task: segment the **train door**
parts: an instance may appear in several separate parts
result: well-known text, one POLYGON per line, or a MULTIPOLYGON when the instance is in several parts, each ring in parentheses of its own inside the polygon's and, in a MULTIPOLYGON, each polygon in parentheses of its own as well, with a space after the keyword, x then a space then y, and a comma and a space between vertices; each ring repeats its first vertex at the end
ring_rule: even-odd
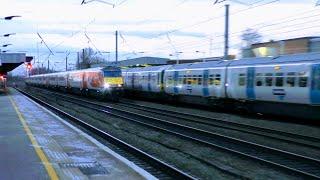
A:
POLYGON ((204 97, 208 97, 209 95, 208 81, 209 75, 209 70, 204 70, 203 73, 203 86, 202 90, 203 94, 204 97))
POLYGON ((130 89, 134 89, 134 85, 135 73, 131 73, 131 84, 132 88, 130 89))
POLYGON ((320 64, 313 64, 312 67, 312 73, 311 90, 310 97, 312 105, 313 104, 320 104, 320 64))
POLYGON ((148 72, 148 88, 147 86, 149 93, 151 90, 151 72, 148 72))
POLYGON ((254 88, 255 84, 254 82, 255 78, 255 68, 253 67, 248 67, 247 72, 247 88, 246 92, 247 96, 247 99, 252 100, 256 99, 255 98, 255 92, 254 88))
POLYGON ((87 81, 88 74, 85 72, 83 72, 82 75, 82 89, 88 89, 88 81, 87 83, 88 79, 87 81))
POLYGON ((177 86, 178 86, 177 82, 178 84, 179 71, 174 71, 173 77, 174 89, 174 94, 178 94, 179 92, 179 90, 177 86))

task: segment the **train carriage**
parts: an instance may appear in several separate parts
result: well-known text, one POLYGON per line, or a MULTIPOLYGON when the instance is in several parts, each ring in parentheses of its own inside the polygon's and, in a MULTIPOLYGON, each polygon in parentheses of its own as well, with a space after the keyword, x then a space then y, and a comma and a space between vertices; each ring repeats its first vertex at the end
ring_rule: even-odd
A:
MULTIPOLYGON (((292 116, 292 112, 296 112, 295 117, 307 117, 311 119, 320 119, 320 53, 308 53, 304 54, 286 55, 276 57, 251 58, 236 60, 221 60, 201 63, 183 64, 168 66, 158 66, 153 69, 162 69, 163 77, 163 93, 172 99, 184 102, 195 104, 218 105, 241 109, 245 109, 251 112, 255 112, 287 115, 292 116)), ((125 89, 146 94, 153 91, 149 86, 150 82, 149 71, 150 67, 145 68, 136 68, 127 70, 123 75, 126 82, 125 89)))
POLYGON ((225 98, 225 73, 226 65, 229 63, 225 61, 215 61, 213 62, 186 64, 175 65, 165 71, 165 92, 169 94, 176 95, 188 96, 192 96, 204 98, 225 98))
POLYGON ((26 82, 28 85, 41 86, 48 88, 52 88, 70 92, 79 94, 86 95, 96 96, 100 98, 104 98, 106 97, 112 100, 117 101, 119 97, 122 93, 123 85, 123 80, 121 74, 121 69, 118 67, 110 67, 99 68, 95 68, 73 71, 55 73, 31 76, 26 79, 26 82))
POLYGON ((319 107, 320 103, 320 87, 319 89, 320 80, 319 76, 320 70, 320 57, 318 53, 313 53, 309 54, 302 54, 283 56, 272 58, 261 58, 243 59, 239 61, 233 61, 228 68, 227 74, 229 74, 228 82, 227 95, 228 98, 238 101, 244 101, 243 105, 251 111, 256 112, 292 115, 292 112, 296 112, 297 116, 308 117, 314 119, 320 118, 320 111, 319 107))
POLYGON ((134 68, 128 69, 123 71, 123 75, 125 83, 125 87, 127 91, 135 91, 146 92, 144 93, 145 95, 156 96, 161 95, 163 92, 164 75, 164 71, 170 67, 172 66, 170 65, 166 65, 162 66, 156 66, 141 68, 134 68))

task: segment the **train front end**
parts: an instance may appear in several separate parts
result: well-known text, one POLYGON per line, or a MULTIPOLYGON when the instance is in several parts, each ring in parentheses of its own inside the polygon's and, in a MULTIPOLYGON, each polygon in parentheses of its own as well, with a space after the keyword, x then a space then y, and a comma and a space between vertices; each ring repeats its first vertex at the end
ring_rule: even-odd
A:
POLYGON ((123 79, 121 71, 122 70, 118 67, 105 67, 104 69, 103 67, 104 81, 104 87, 105 95, 109 98, 114 101, 118 101, 121 96, 122 96, 123 92, 123 79))
POLYGON ((6 75, 4 75, 0 74, 0 93, 3 92, 7 91, 6 90, 6 75))

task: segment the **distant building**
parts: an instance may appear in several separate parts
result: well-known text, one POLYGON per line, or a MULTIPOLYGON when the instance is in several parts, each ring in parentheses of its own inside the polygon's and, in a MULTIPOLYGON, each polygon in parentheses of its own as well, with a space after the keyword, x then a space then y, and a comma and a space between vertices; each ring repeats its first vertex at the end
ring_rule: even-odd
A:
MULTIPOLYGON (((118 65, 121 66, 125 67, 136 66, 147 66, 152 65, 150 66, 159 65, 165 65, 169 59, 165 58, 151 57, 141 57, 137 58, 125 60, 118 61, 118 65)), ((96 64, 92 67, 106 66, 115 65, 115 62, 106 62, 104 63, 96 64)))
MULTIPOLYGON (((177 63, 181 64, 188 63, 203 62, 214 61, 221 60, 224 58, 222 57, 208 57, 204 58, 190 59, 169 59, 167 62, 167 64, 177 64, 177 63)), ((230 60, 235 59, 235 55, 229 55, 228 58, 230 60)))
POLYGON ((242 49, 242 56, 243 58, 252 57, 258 57, 275 56, 287 54, 305 53, 312 52, 320 52, 320 36, 313 36, 311 37, 302 37, 298 38, 281 40, 277 41, 271 41, 262 43, 252 44, 250 48, 248 48, 242 49))

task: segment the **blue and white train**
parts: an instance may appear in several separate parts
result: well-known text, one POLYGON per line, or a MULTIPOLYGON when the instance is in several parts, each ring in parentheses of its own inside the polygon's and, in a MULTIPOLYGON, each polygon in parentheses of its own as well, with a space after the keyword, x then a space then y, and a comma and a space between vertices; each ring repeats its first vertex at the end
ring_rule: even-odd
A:
POLYGON ((256 58, 249 58, 237 60, 225 60, 200 63, 170 65, 128 69, 122 71, 125 89, 130 92, 144 94, 145 96, 164 95, 176 100, 191 103, 198 103, 212 105, 217 105, 243 109, 254 112, 293 116, 311 119, 320 119, 320 53, 309 53, 307 54, 299 54, 274 57, 256 58))

